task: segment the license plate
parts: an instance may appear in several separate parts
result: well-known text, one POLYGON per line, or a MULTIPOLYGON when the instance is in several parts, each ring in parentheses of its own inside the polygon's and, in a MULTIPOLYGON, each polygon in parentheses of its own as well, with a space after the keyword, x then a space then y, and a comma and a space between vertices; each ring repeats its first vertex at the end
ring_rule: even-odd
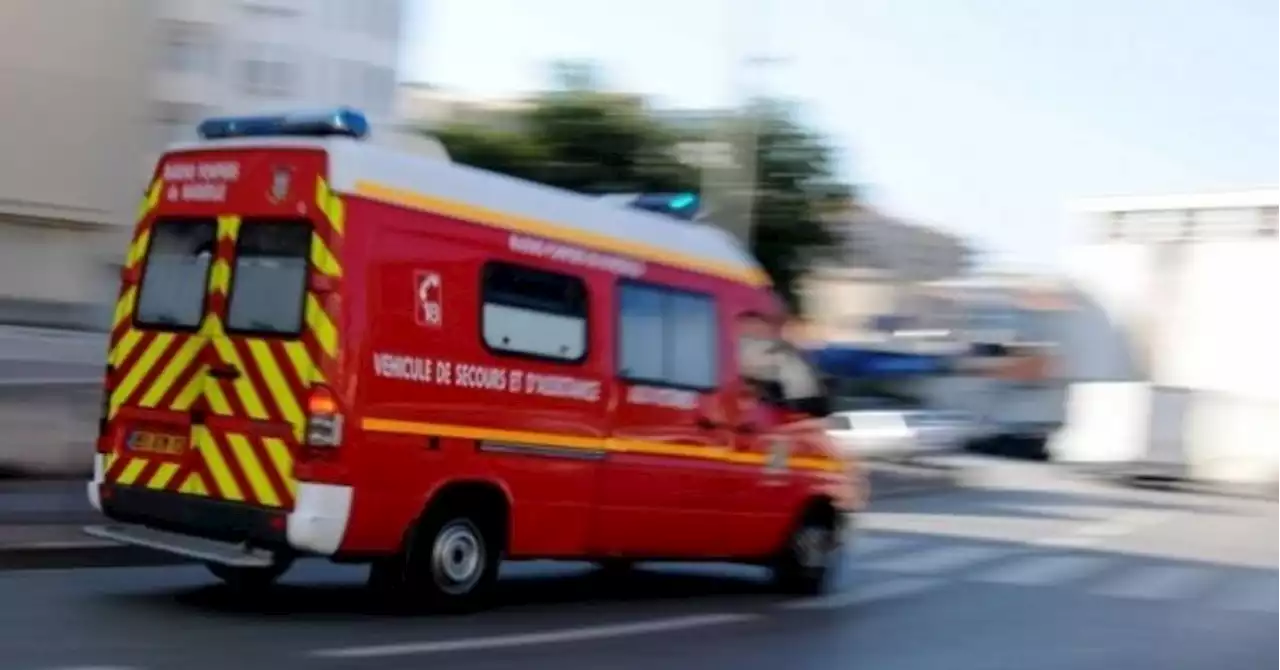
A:
POLYGON ((181 454, 186 448, 188 438, 184 435, 179 435, 149 431, 133 431, 128 437, 128 445, 131 450, 165 454, 181 454))

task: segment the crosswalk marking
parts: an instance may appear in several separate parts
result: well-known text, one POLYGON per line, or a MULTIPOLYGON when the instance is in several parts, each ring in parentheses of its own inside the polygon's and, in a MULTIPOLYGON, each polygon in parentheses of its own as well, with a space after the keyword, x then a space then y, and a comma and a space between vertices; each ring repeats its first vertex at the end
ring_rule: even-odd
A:
POLYGON ((878 601, 917 594, 938 585, 941 580, 933 578, 903 577, 883 581, 858 584, 844 590, 827 595, 786 602, 780 606, 789 609, 836 609, 878 601))
POLYGON ((1008 551, 995 547, 958 545, 959 546, 943 546, 868 562, 863 567, 874 570, 921 574, 930 574, 960 569, 994 557, 1008 551))
MULTIPOLYGON (((1163 559, 1119 555, 1066 546, 1051 548, 1040 542, 1025 544, 934 543, 918 537, 867 533, 854 539, 844 554, 845 569, 888 584, 883 589, 921 590, 948 583, 966 582, 1036 588, 1073 586, 1092 596, 1141 601, 1194 600, 1214 610, 1276 614, 1278 585, 1276 573, 1229 566, 1167 561, 1163 559), (929 586, 918 586, 916 581, 902 582, 906 579, 927 581, 929 586)), ((865 587, 834 593, 807 604, 786 605, 801 609, 839 608, 876 598, 874 589, 868 596, 865 587)))
POLYGON ((1213 575, 1208 568, 1188 566, 1156 565, 1142 567, 1122 574, 1091 590, 1096 594, 1110 597, 1157 600, 1170 600, 1190 596, 1206 585, 1213 575))
POLYGON ((1039 554, 1023 558, 1009 565, 1000 565, 978 575, 975 579, 986 582, 1025 586, 1045 586, 1063 583, 1080 579, 1086 575, 1096 573, 1111 563, 1108 559, 1097 556, 1066 554, 1039 554))
POLYGON ((855 538, 850 545, 849 553, 856 557, 861 557, 896 549, 900 549, 913 543, 909 539, 872 535, 855 538))

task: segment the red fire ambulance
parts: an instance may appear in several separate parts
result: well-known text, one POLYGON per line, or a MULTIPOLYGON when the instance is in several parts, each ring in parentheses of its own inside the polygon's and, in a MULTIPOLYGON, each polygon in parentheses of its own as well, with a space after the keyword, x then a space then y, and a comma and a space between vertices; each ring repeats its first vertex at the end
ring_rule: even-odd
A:
POLYGON ((352 109, 324 114, 212 119, 201 124, 201 142, 170 148, 155 168, 127 254, 109 347, 104 398, 90 499, 113 522, 85 529, 96 536, 179 554, 206 563, 215 575, 237 585, 267 585, 303 555, 372 564, 371 581, 443 606, 473 603, 492 585, 501 559, 560 558, 623 564, 638 560, 729 560, 769 564, 790 588, 817 590, 850 513, 866 499, 861 478, 831 450, 821 429, 826 399, 813 372, 779 334, 784 314, 758 264, 721 230, 363 142, 369 124, 352 109))

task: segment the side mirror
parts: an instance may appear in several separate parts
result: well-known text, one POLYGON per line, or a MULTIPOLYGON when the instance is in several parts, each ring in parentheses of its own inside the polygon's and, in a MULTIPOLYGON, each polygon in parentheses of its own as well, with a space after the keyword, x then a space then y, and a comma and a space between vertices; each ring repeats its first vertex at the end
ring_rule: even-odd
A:
POLYGON ((828 416, 831 412, 831 401, 829 395, 824 394, 808 398, 803 398, 792 401, 791 405, 797 411, 813 417, 823 417, 828 416))
POLYGON ((771 405, 786 405, 785 392, 780 382, 770 380, 759 383, 762 394, 762 400, 771 405))

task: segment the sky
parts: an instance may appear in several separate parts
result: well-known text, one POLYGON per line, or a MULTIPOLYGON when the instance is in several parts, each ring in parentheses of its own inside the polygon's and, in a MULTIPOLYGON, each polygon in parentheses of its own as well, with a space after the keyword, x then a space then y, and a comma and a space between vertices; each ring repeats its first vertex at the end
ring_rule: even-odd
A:
POLYGON ((564 57, 598 62, 609 88, 646 93, 664 107, 725 108, 759 92, 800 102, 805 121, 827 135, 839 152, 842 176, 886 212, 973 239, 987 268, 1060 271, 1068 245, 1080 239, 1081 225, 1067 210, 1072 200, 1083 197, 1275 188, 1280 180, 1280 8, 1276 0, 644 0, 408 0, 401 80, 428 82, 475 96, 502 98, 536 90, 548 83, 548 63, 564 57), (749 68, 742 64, 754 57, 767 57, 768 64, 749 68))

